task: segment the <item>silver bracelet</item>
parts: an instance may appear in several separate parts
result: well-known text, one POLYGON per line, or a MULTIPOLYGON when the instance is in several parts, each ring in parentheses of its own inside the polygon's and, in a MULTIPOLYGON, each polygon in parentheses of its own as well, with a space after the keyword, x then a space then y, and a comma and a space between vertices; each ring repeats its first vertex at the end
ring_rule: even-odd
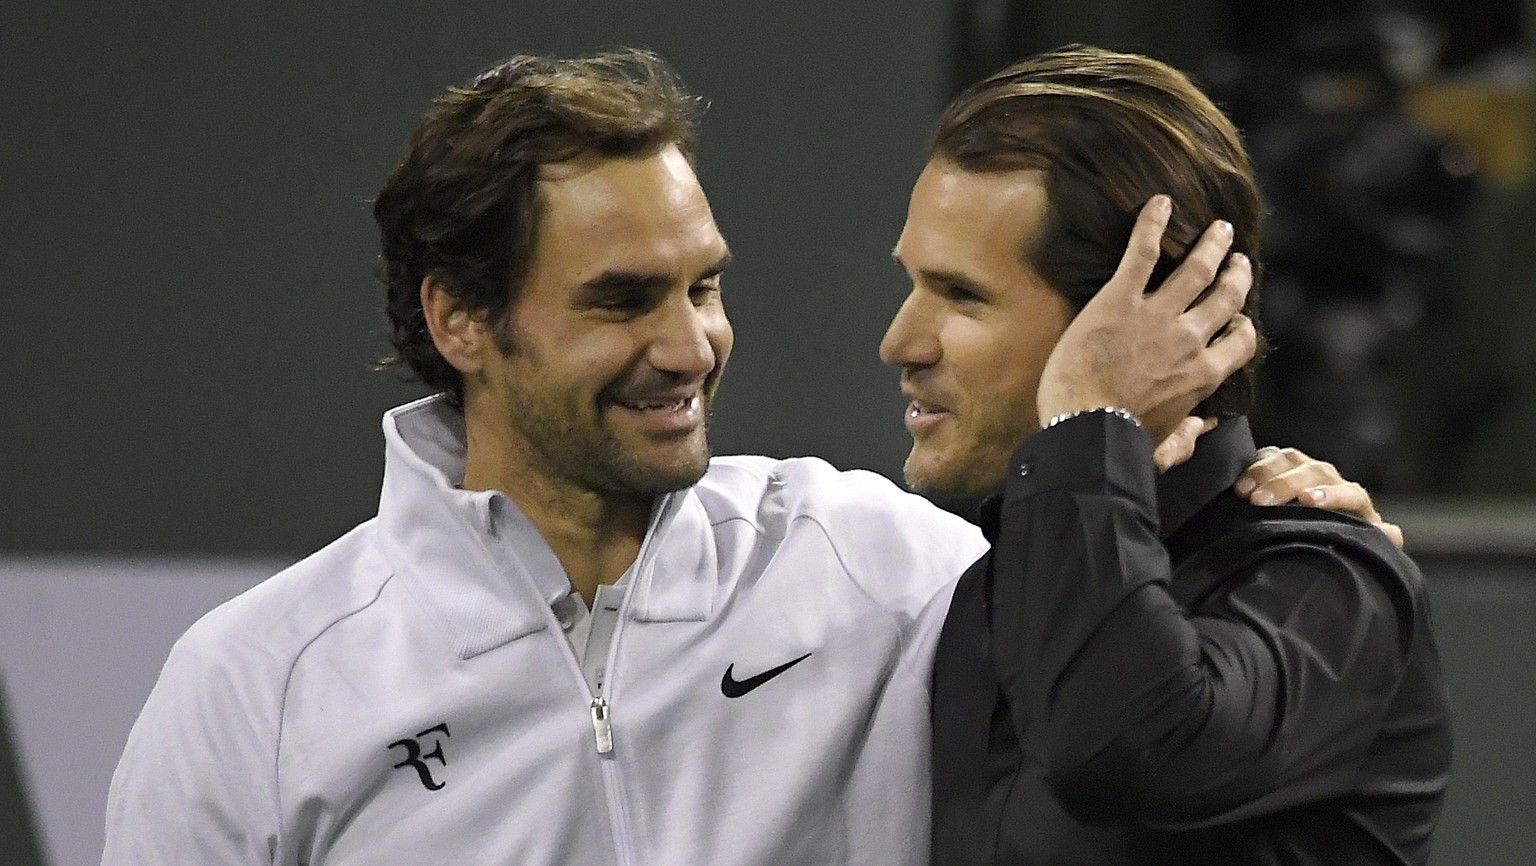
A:
POLYGON ((1117 416, 1129 421, 1139 427, 1141 426, 1139 420, 1126 408, 1105 406, 1062 413, 1051 418, 1041 429, 1047 429, 1072 418, 1093 413, 1103 413, 1117 416))

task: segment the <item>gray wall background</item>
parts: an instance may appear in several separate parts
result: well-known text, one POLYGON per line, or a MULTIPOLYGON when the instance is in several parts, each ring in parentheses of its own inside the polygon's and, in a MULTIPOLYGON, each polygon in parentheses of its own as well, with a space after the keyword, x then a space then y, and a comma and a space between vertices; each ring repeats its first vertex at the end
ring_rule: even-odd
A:
POLYGON ((622 43, 652 47, 673 61, 693 89, 713 100, 702 133, 700 174, 737 260, 727 279, 727 306, 738 328, 737 348, 717 414, 715 444, 720 452, 819 453, 840 464, 898 472, 905 445, 895 378, 876 358, 879 335, 906 288, 889 258, 929 124, 944 96, 947 5, 905 0, 876 3, 412 3, 242 4, 80 2, 0 4, 0 285, 5 299, 8 383, 0 411, 0 552, 54 551, 302 553, 370 515, 380 471, 379 413, 419 392, 368 367, 382 352, 382 291, 371 278, 377 243, 368 206, 418 116, 442 88, 515 51, 576 52, 622 43))

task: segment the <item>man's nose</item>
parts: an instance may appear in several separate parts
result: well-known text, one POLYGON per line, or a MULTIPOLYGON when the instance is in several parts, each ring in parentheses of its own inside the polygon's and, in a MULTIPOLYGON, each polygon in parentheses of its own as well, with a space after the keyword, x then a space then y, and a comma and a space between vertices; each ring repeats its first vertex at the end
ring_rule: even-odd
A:
POLYGON ((710 338, 710 331, 718 314, 714 309, 697 307, 685 296, 679 303, 669 303, 660 317, 648 354, 649 363, 658 370, 693 377, 704 376, 713 370, 718 361, 715 348, 710 338))
POLYGON ((879 349, 880 358, 885 364, 898 367, 933 365, 940 359, 940 346, 931 326, 931 317, 922 300, 915 291, 904 302, 893 318, 882 339, 879 349))

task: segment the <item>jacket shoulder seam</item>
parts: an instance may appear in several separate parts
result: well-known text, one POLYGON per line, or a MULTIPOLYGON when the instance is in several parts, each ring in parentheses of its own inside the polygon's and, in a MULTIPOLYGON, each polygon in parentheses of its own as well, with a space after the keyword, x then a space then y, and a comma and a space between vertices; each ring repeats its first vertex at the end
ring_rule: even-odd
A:
POLYGON ((274 794, 277 800, 277 831, 280 842, 286 836, 285 815, 282 800, 283 795, 280 771, 289 692, 296 669, 308 650, 337 625, 370 608, 378 602, 386 587, 396 578, 396 573, 391 569, 379 583, 372 594, 352 609, 341 612, 307 638, 294 654, 285 674, 279 698, 278 715, 274 740, 272 771, 274 794))

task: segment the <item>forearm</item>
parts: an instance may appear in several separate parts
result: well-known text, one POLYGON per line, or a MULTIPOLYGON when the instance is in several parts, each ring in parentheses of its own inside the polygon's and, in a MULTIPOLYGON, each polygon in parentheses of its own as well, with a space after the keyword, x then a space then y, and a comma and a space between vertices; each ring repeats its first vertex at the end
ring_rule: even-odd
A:
POLYGON ((1144 433, 1127 422, 1102 416, 1086 416, 1042 432, 1019 449, 1004 498, 994 554, 991 620, 998 677, 1019 725, 1040 725, 1053 775, 1081 765, 1111 747, 1124 748, 1131 737, 1149 732, 1143 718, 1170 700, 1199 702, 1198 685, 1187 676, 1197 653, 1194 631, 1178 610, 1158 609, 1167 596, 1155 590, 1170 574, 1169 560, 1158 538, 1153 471, 1138 458, 1151 447, 1144 433))
POLYGON ((1016 469, 1006 492, 994 559, 992 623, 998 675, 1022 739, 1029 728, 1063 804, 1072 809, 1158 825, 1184 825, 1315 796, 1344 784, 1380 702, 1377 680, 1394 669, 1375 662, 1396 657, 1387 602, 1352 570, 1310 550, 1263 562, 1251 573, 1232 577, 1244 590, 1193 617, 1167 594, 1172 569, 1159 536, 1150 440, 1130 423, 1098 414, 1041 433, 1018 451, 1016 469), (1320 618, 1295 615, 1310 592, 1336 611, 1320 618), (1329 634, 1340 626, 1353 626, 1354 635, 1329 634))

